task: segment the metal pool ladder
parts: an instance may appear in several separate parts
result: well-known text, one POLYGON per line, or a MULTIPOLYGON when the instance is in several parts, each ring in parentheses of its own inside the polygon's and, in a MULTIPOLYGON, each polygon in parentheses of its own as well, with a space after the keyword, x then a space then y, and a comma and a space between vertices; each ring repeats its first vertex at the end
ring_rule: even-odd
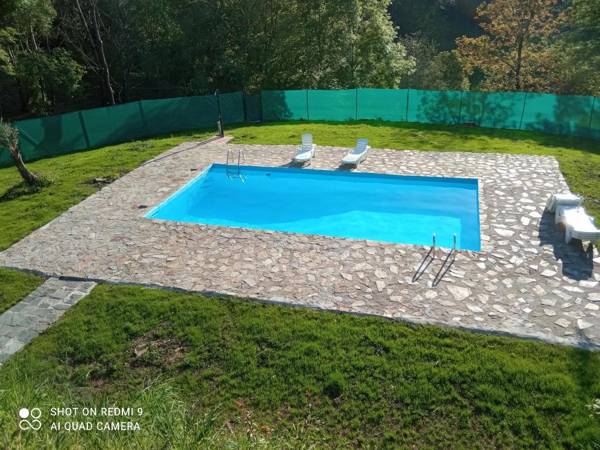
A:
MULTIPOLYGON (((451 250, 443 261, 432 282, 431 287, 436 287, 441 281, 445 274, 449 271, 455 260, 457 250, 457 238, 456 234, 453 234, 453 245, 451 250)), ((432 236, 432 245, 413 275, 412 280, 413 283, 419 280, 428 268, 436 258, 436 236, 435 232, 432 236)))
POLYGON ((235 154, 236 149, 228 148, 227 149, 226 170, 226 174, 229 179, 238 178, 243 182, 245 181, 240 169, 241 161, 245 162, 245 156, 242 148, 237 148, 237 165, 235 154))

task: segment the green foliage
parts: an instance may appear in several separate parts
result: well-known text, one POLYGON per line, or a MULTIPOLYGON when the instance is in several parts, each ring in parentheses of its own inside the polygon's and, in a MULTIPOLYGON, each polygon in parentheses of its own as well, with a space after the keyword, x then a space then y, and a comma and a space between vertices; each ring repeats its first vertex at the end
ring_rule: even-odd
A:
POLYGON ((23 107, 32 112, 41 113, 51 112, 58 100, 71 99, 78 89, 83 75, 83 69, 72 57, 68 51, 60 47, 53 49, 41 44, 49 41, 56 12, 50 0, 15 0, 9 9, 11 13, 4 17, 5 26, 0 31, 0 69, 5 75, 14 79, 21 90, 21 98, 24 103, 23 107))
POLYGON ((560 42, 556 47, 555 52, 561 63, 562 86, 561 91, 565 93, 571 93, 600 96, 600 0, 573 0, 571 7, 568 11, 568 16, 570 28, 568 32, 564 34, 560 42))
POLYGON ((562 0, 492 0, 479 6, 476 17, 484 34, 475 38, 471 38, 464 36, 457 39, 457 50, 469 73, 480 71, 485 76, 481 87, 491 91, 516 91, 555 92, 558 88, 558 64, 552 48, 559 38, 564 22, 564 17, 561 12, 562 0))
POLYGON ((455 51, 439 52, 434 56, 424 71, 422 84, 425 89, 444 90, 469 90, 469 80, 460 59, 455 51))
POLYGON ((600 441, 599 423, 586 406, 600 396, 600 354, 510 338, 488 336, 432 327, 406 325, 383 319, 354 316, 132 287, 102 285, 66 314, 65 318, 13 358, 0 371, 0 442, 11 442, 10 448, 78 447, 83 448, 199 448, 239 445, 298 448, 302 447, 505 448, 591 448, 600 441), (14 415, 23 404, 40 406, 47 419, 49 406, 94 406, 111 405, 143 407, 140 433, 61 433, 44 430, 34 433, 19 433, 14 415), (138 357, 141 346, 160 347, 165 352, 162 365, 146 364, 138 357))
POLYGON ((4 121, 0 118, 0 149, 5 149, 16 148, 18 145, 19 135, 18 128, 14 127, 9 123, 4 121))
POLYGON ((18 57, 18 62, 14 68, 16 77, 22 84, 27 87, 30 110, 39 113, 51 113, 57 98, 72 98, 79 90, 84 71, 82 67, 72 59, 68 51, 59 48, 51 52, 38 51, 30 52, 25 52, 18 57))
POLYGON ((394 24, 398 27, 399 35, 404 37, 417 33, 430 40, 438 47, 444 50, 450 50, 455 48, 455 39, 461 35, 474 36, 480 35, 480 30, 474 18, 477 7, 481 4, 483 0, 392 0, 390 7, 390 13, 394 24))
POLYGON ((414 58, 416 65, 414 73, 403 79, 402 87, 418 89, 447 90, 469 90, 469 82, 468 77, 462 62, 455 51, 447 51, 439 52, 438 48, 434 42, 421 33, 416 34, 406 37, 403 41, 407 49, 408 55, 414 58))

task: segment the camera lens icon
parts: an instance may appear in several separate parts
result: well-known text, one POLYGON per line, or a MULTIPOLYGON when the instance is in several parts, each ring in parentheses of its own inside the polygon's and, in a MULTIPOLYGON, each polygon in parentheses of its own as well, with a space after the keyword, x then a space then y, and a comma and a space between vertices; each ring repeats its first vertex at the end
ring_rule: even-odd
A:
POLYGON ((27 408, 21 408, 18 412, 18 414, 21 419, 19 422, 19 428, 22 430, 39 430, 41 427, 41 421, 37 419, 41 418, 41 410, 38 408, 33 408, 30 410, 27 408))

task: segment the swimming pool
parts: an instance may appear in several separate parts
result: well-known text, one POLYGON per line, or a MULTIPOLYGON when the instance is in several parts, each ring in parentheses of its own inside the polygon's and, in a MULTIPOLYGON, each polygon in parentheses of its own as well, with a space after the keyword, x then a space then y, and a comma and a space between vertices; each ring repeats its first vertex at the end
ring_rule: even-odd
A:
POLYGON ((240 166, 242 178, 227 176, 227 165, 213 164, 146 215, 147 218, 204 224, 371 240, 409 244, 430 245, 435 232, 438 247, 452 247, 455 233, 457 238, 457 248, 480 251, 480 236, 477 179, 469 179, 407 176, 305 169, 240 166))

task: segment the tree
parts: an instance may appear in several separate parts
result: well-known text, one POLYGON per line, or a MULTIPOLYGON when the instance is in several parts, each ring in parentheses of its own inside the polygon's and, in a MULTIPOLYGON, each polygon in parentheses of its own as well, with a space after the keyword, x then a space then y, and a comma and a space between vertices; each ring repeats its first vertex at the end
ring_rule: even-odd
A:
POLYGON ((456 51, 449 51, 439 53, 433 57, 423 73, 422 83, 423 89, 452 90, 469 90, 469 81, 463 65, 456 51))
POLYGON ((74 61, 66 50, 61 48, 52 48, 49 42, 52 31, 52 26, 56 13, 50 0, 13 0, 0 23, 0 71, 10 78, 14 79, 18 87, 23 108, 30 112, 43 113, 51 112, 58 98, 70 99, 76 92, 83 75, 83 69, 74 61))
POLYGON ((30 171, 26 166, 23 160, 19 147, 19 137, 18 130, 0 119, 0 148, 5 148, 9 151, 22 178, 29 185, 35 185, 39 183, 39 177, 30 171))
POLYGON ((404 37, 416 34, 420 34, 424 37, 434 42, 436 46, 443 50, 450 50, 454 48, 456 38, 463 35, 472 36, 477 36, 481 34, 480 30, 474 19, 476 10, 483 0, 392 0, 389 10, 392 20, 404 37))
POLYGON ((410 88, 421 89, 448 90, 451 89, 465 90, 469 88, 469 82, 467 74, 460 59, 455 51, 440 52, 436 46, 435 42, 421 33, 417 33, 404 38, 403 42, 407 50, 408 56, 413 57, 416 63, 416 68, 414 72, 403 80, 402 86, 410 88))
POLYGON ((552 49, 552 45, 559 33, 564 21, 564 16, 561 10, 561 0, 494 0, 483 4, 477 10, 477 19, 484 32, 482 36, 474 38, 462 37, 457 39, 458 52, 469 71, 480 70, 485 76, 483 87, 492 90, 520 90, 545 91, 557 89, 556 75, 557 61, 552 49))
POLYGON ((61 34, 70 47, 79 57, 88 69, 95 73, 100 81, 101 92, 105 104, 115 105, 115 98, 110 67, 106 54, 103 36, 104 24, 98 0, 69 0, 64 2, 58 2, 60 7, 60 26, 61 34))
POLYGON ((600 0, 573 0, 571 6, 567 12, 568 28, 563 38, 555 48, 555 53, 560 61, 561 81, 561 93, 600 96, 600 0))

